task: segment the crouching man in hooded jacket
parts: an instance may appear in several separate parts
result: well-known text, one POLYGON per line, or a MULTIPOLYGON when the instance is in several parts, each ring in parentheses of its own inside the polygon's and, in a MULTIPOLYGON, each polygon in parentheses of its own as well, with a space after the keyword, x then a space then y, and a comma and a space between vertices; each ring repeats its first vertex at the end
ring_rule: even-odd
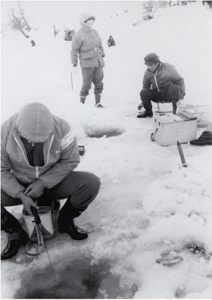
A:
POLYGON ((150 53, 144 57, 144 61, 147 68, 144 75, 143 82, 143 88, 140 93, 140 96, 142 103, 138 108, 140 109, 143 106, 145 110, 144 112, 137 115, 138 119, 139 118, 153 117, 152 106, 151 101, 156 102, 168 102, 172 103, 173 107, 173 113, 176 113, 177 106, 177 102, 183 99, 185 95, 185 89, 184 80, 178 72, 174 66, 168 63, 161 62, 158 55, 154 53, 150 53))
POLYGON ((5 207, 23 204, 25 211, 31 214, 31 207, 35 207, 45 205, 52 205, 52 203, 58 203, 58 199, 68 198, 66 202, 60 211, 58 219, 58 230, 68 234, 73 239, 78 240, 82 240, 88 237, 88 233, 76 227, 73 219, 79 216, 95 198, 100 188, 100 180, 93 173, 74 171, 79 163, 79 153, 76 139, 70 126, 65 120, 51 114, 47 107, 40 103, 31 103, 22 108, 19 112, 11 117, 3 123, 1 131, 2 140, 1 146, 1 229, 7 233, 8 241, 6 247, 1 254, 1 259, 7 259, 13 257, 17 252, 20 246, 26 239, 26 235, 18 221, 5 207))

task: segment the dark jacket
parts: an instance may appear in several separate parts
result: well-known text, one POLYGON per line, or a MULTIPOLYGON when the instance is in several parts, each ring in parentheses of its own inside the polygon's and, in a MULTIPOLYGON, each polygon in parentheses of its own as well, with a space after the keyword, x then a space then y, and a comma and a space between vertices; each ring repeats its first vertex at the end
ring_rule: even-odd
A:
POLYGON ((155 89, 159 92, 162 93, 166 93, 171 84, 176 84, 179 88, 179 99, 177 100, 183 99, 183 98, 185 94, 185 89, 184 80, 173 65, 166 63, 161 62, 158 68, 154 73, 147 69, 145 72, 143 82, 143 88, 148 88, 155 89))
POLYGON ((107 42, 109 47, 117 45, 115 43, 115 41, 111 35, 108 40, 108 42, 107 42))

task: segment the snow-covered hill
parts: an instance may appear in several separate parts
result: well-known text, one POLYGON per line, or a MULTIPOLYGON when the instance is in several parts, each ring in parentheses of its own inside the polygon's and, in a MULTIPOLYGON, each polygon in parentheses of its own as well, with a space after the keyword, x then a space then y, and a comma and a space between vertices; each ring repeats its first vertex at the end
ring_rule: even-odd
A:
MULTIPOLYGON (((82 158, 78 169, 93 172, 101 177, 102 185, 99 195, 89 208, 79 219, 79 224, 87 228, 95 228, 87 241, 78 243, 61 234, 46 243, 59 283, 55 284, 45 251, 34 261, 26 257, 22 248, 15 259, 2 262, 2 298, 78 298, 121 298, 171 298, 175 297, 200 298, 212 298, 212 234, 212 203, 211 172, 212 161, 211 146, 200 148, 187 144, 182 146, 189 168, 181 168, 179 155, 176 146, 162 147, 150 140, 153 124, 151 119, 136 119, 137 106, 140 102, 139 96, 144 71, 143 56, 149 52, 157 52, 162 61, 173 63, 185 79, 186 87, 185 105, 199 116, 202 125, 212 120, 211 38, 212 30, 212 10, 202 6, 201 2, 196 2, 183 6, 159 9, 152 20, 138 22, 142 9, 142 2, 109 2, 53 2, 30 1, 21 3, 33 27, 32 36, 36 43, 36 47, 31 47, 30 42, 19 33, 6 28, 2 33, 2 120, 4 120, 26 103, 38 101, 48 105, 52 112, 65 118, 75 129, 79 143, 86 146, 86 154, 82 158), (70 62, 71 43, 63 40, 63 30, 65 25, 77 29, 79 12, 86 9, 93 10, 97 16, 95 26, 102 37, 106 55, 103 101, 106 108, 100 111, 94 107, 93 90, 82 108, 78 98, 81 81, 81 71, 74 75, 70 62), (173 251, 183 257, 184 261, 172 267, 165 267, 155 262, 165 251, 173 251), (122 131, 121 135, 108 138, 88 138, 85 133, 111 131, 122 131), (188 250, 188 244, 193 242, 197 247, 203 245, 207 254, 202 255, 201 251, 194 253, 188 250), (110 34, 116 39, 116 47, 107 48, 107 39, 110 34), (53 36, 53 23, 61 30, 57 37, 53 36), (75 89, 71 89, 71 71, 75 89)), ((2 6, 2 18, 6 20, 11 7, 15 7, 17 3, 5 2, 2 6)), ((11 209, 20 218, 21 207, 11 209)), ((2 247, 7 240, 2 233, 2 247)), ((198 134, 204 129, 199 127, 198 134)))

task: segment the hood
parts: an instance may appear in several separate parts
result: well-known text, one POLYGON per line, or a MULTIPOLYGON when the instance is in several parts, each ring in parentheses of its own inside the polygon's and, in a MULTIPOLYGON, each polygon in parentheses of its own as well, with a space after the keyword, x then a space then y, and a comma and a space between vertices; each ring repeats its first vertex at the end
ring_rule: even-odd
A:
POLYGON ((90 18, 94 18, 95 20, 95 18, 94 14, 87 12, 83 12, 82 14, 81 12, 80 19, 80 24, 82 25, 86 24, 84 22, 90 18))
POLYGON ((49 137, 50 135, 53 131, 53 119, 52 115, 46 106, 40 103, 32 103, 23 107, 20 111, 17 116, 16 123, 16 127, 20 135, 28 140, 33 142, 36 143, 40 143, 46 141, 49 137))

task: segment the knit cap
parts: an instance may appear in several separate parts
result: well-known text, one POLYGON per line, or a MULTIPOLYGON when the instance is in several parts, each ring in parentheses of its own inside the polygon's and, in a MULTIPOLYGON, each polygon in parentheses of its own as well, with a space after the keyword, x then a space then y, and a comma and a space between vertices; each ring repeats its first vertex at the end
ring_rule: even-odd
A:
POLYGON ((150 53, 144 57, 144 59, 145 63, 152 64, 154 64, 160 62, 160 60, 159 56, 155 53, 150 53))
POLYGON ((81 12, 80 19, 80 23, 83 24, 90 19, 94 19, 95 21, 95 16, 91 13, 87 12, 83 12, 82 14, 81 12))
POLYGON ((18 114, 16 122, 16 126, 18 131, 21 136, 32 142, 36 143, 40 143, 46 141, 49 137, 53 130, 53 118, 50 112, 46 106, 40 103, 32 103, 23 107, 18 114))

